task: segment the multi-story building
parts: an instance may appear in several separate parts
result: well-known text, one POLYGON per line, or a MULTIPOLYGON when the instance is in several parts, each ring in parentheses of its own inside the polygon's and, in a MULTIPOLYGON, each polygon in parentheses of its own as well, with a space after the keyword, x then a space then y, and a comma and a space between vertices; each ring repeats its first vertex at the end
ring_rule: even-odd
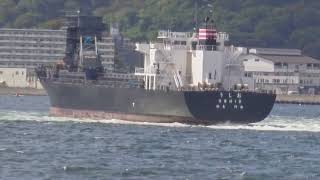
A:
POLYGON ((63 59, 65 52, 66 36, 66 32, 62 30, 28 29, 0 29, 0 80, 2 85, 12 87, 23 87, 42 88, 36 77, 34 72, 34 68, 40 65, 52 65, 59 61, 63 59))
POLYGON ((62 30, 55 30, 15 29, 0 29, 0 67, 22 67, 33 68, 39 65, 44 64, 54 64, 58 61, 63 59, 65 53, 66 39, 66 32, 62 30))
POLYGON ((310 57, 303 55, 300 50, 294 49, 277 49, 257 48, 249 49, 246 55, 240 56, 243 63, 246 77, 252 77, 254 80, 254 87, 260 89, 272 90, 277 92, 279 94, 285 94, 295 92, 312 94, 316 94, 320 93, 320 61, 310 57))

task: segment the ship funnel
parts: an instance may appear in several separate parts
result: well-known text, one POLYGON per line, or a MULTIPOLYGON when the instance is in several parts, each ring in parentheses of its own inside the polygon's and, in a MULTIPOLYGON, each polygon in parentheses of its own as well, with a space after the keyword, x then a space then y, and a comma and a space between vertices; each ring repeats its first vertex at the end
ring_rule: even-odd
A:
POLYGON ((204 20, 205 24, 203 27, 199 28, 198 36, 199 42, 199 44, 204 46, 208 47, 208 49, 214 50, 216 49, 217 41, 217 31, 213 25, 214 21, 212 20, 207 16, 204 20))

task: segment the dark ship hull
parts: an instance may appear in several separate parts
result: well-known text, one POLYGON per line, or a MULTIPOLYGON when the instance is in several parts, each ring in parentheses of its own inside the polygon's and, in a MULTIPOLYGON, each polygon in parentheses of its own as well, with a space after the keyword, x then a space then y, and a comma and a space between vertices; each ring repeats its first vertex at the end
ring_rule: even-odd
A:
POLYGON ((171 123, 176 122, 191 124, 202 124, 233 123, 252 123, 261 121, 266 118, 272 109, 274 104, 276 95, 272 94, 251 92, 223 91, 150 91, 140 88, 119 88, 93 85, 71 84, 51 81, 48 78, 41 81, 50 98, 51 105, 50 114, 54 116, 97 119, 118 119, 130 121, 141 122, 171 123))

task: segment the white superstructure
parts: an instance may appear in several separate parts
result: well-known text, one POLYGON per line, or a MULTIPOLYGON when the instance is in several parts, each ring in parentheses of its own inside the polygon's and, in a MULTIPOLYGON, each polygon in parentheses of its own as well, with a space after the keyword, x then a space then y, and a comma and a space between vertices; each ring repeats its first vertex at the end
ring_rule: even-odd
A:
POLYGON ((211 89, 218 88, 231 89, 236 85, 243 84, 242 79, 244 76, 242 64, 238 61, 239 57, 242 53, 241 49, 236 48, 232 46, 228 47, 225 46, 225 42, 229 40, 228 34, 223 32, 217 32, 213 27, 207 26, 205 29, 199 29, 198 33, 182 32, 159 31, 158 36, 158 41, 150 44, 137 44, 137 50, 145 54, 144 64, 144 68, 136 68, 136 75, 144 76, 146 85, 145 88, 154 90, 159 89, 176 90, 191 89, 195 89, 199 90, 204 89, 211 89))

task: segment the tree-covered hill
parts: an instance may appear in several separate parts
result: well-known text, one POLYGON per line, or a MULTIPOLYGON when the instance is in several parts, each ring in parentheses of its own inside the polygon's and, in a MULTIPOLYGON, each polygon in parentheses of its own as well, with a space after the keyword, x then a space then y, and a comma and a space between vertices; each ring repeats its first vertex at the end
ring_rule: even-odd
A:
POLYGON ((154 38, 158 29, 169 29, 179 31, 192 30, 195 26, 195 1, 198 1, 198 11, 199 23, 205 16, 213 14, 217 27, 221 31, 228 31, 231 35, 232 43, 236 45, 267 47, 297 48, 302 49, 305 53, 320 59, 320 0, 0 0, 0 26, 14 28, 27 28, 36 27, 57 29, 61 26, 63 13, 70 10, 76 10, 80 7, 85 12, 91 12, 96 15, 103 16, 106 23, 119 22, 124 34, 136 40, 149 40, 154 38))

